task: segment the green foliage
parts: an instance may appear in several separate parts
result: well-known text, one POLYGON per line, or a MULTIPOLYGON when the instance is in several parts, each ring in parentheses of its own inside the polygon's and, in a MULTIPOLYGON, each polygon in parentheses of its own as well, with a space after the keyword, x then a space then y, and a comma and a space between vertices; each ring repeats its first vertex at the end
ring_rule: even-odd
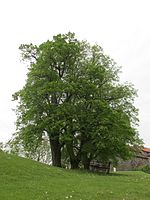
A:
POLYGON ((0 152, 0 199, 3 200, 55 200, 63 200, 67 199, 78 200, 80 199, 85 200, 124 200, 122 199, 131 200, 149 200, 150 192, 150 178, 149 174, 141 172, 119 172, 105 176, 106 175, 99 175, 95 173, 90 173, 83 171, 75 171, 52 167, 33 161, 29 159, 19 158, 19 157, 6 154, 0 152))
POLYGON ((3 150, 4 152, 12 154, 17 155, 24 157, 30 158, 37 161, 48 164, 51 164, 51 153, 49 141, 47 136, 46 135, 42 137, 42 139, 38 145, 35 149, 32 148, 31 150, 23 146, 23 144, 19 137, 18 135, 18 138, 15 134, 15 137, 7 142, 4 146, 3 144, 3 150))
POLYGON ((70 160, 72 166, 77 167, 81 160, 85 166, 91 160, 99 156, 102 161, 116 160, 117 157, 126 158, 130 155, 129 146, 139 143, 136 127, 138 121, 137 114, 137 110, 134 106, 134 99, 136 96, 136 92, 131 84, 120 84, 118 74, 120 70, 116 63, 109 57, 105 55, 102 48, 96 44, 92 46, 85 41, 78 41, 73 33, 54 36, 53 40, 45 42, 38 46, 32 44, 28 45, 21 45, 20 49, 22 52, 22 58, 29 62, 29 71, 27 75, 27 80, 25 86, 19 91, 13 95, 14 99, 18 101, 17 114, 17 131, 16 136, 22 144, 25 151, 35 153, 41 142, 44 134, 48 135, 52 153, 52 162, 60 167, 60 163, 55 163, 56 159, 61 159, 61 152, 65 160, 70 160))
POLYGON ((150 175, 150 165, 145 165, 147 166, 144 166, 141 170, 146 173, 149 173, 150 175))

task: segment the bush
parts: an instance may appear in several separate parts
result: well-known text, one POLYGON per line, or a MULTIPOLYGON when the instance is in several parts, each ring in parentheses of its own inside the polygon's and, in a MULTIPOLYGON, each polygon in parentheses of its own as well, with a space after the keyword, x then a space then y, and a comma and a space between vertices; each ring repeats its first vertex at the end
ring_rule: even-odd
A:
POLYGON ((150 165, 145 165, 147 166, 144 166, 141 170, 146 173, 149 173, 150 175, 150 165))

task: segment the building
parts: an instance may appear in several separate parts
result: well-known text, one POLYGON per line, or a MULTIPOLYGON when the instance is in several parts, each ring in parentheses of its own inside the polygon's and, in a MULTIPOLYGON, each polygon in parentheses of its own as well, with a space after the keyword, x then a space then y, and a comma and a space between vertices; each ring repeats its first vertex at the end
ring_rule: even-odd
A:
POLYGON ((138 168, 140 168, 147 165, 150 165, 150 148, 148 148, 144 147, 142 150, 138 151, 136 155, 132 158, 126 161, 119 161, 117 168, 117 171, 121 171, 134 170, 138 168))

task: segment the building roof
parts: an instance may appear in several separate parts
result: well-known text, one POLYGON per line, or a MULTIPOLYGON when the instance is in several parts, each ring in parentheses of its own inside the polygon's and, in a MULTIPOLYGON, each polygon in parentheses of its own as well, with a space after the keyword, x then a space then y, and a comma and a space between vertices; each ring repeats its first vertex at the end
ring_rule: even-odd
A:
POLYGON ((150 148, 148 148, 144 147, 143 150, 145 152, 146 152, 150 153, 150 148))

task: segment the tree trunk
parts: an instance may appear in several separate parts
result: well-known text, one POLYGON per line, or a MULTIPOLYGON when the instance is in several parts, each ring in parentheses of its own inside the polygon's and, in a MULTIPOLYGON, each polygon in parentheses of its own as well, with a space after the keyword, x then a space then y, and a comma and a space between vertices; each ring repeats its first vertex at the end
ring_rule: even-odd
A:
MULTIPOLYGON (((53 138, 49 135, 51 149, 52 159, 52 166, 62 167, 61 166, 61 146, 59 140, 59 134, 56 133, 54 138, 53 138)), ((57 106, 58 104, 56 95, 55 94, 51 96, 51 102, 52 104, 57 106)), ((50 102, 48 98, 48 102, 50 105, 50 102)))
POLYGON ((89 170, 90 163, 91 159, 89 157, 88 159, 87 153, 83 153, 82 151, 82 163, 84 167, 84 169, 89 170))
POLYGON ((77 156, 75 156, 73 149, 73 142, 71 141, 68 142, 67 140, 66 145, 67 151, 69 155, 71 167, 71 169, 78 169, 79 167, 79 163, 80 161, 77 156))
POLYGON ((79 161, 78 160, 74 158, 75 159, 70 158, 71 169, 78 169, 79 167, 79 161))
POLYGON ((52 166, 62 167, 61 166, 61 147, 59 141, 59 139, 50 139, 51 152, 52 156, 52 166))
POLYGON ((108 163, 108 168, 106 172, 106 174, 109 174, 110 172, 111 162, 108 163))
POLYGON ((84 167, 84 169, 89 170, 90 162, 88 159, 87 161, 83 163, 84 167))

